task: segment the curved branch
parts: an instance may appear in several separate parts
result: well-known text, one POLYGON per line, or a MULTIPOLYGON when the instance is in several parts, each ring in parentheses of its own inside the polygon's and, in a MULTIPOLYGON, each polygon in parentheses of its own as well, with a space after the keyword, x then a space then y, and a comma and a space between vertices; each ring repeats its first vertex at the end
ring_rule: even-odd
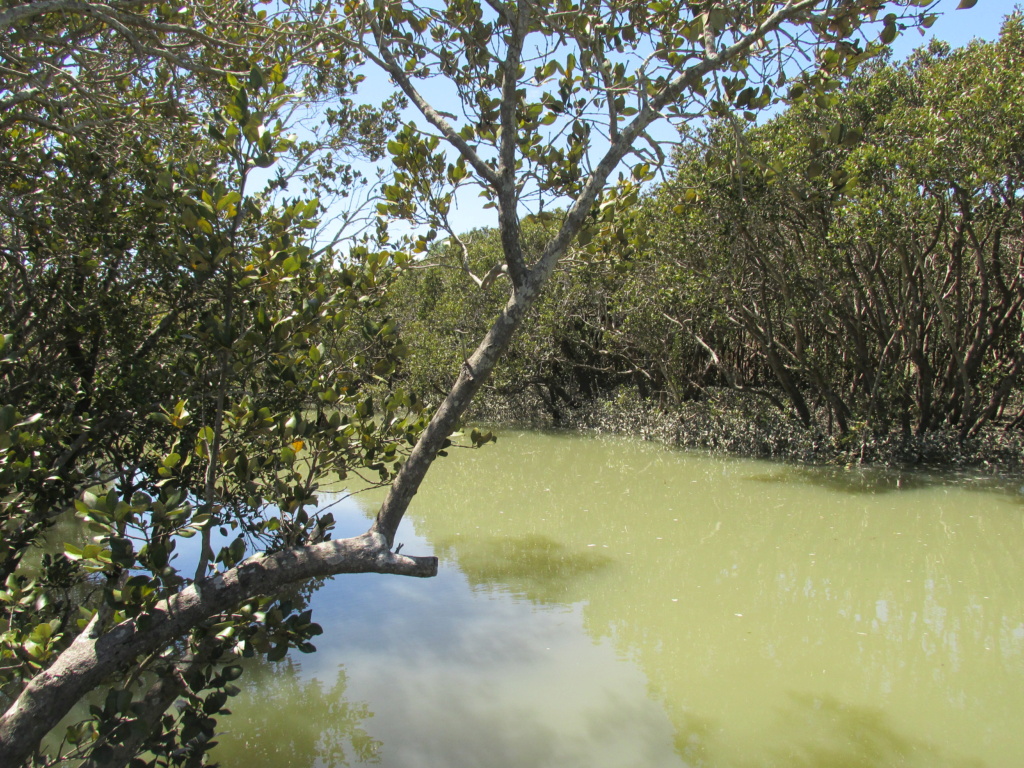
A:
POLYGON ((258 554, 226 572, 192 586, 157 604, 141 623, 136 619, 126 620, 106 631, 96 617, 50 667, 33 678, 0 720, 0 766, 20 766, 54 726, 88 692, 110 676, 128 668, 138 657, 150 654, 183 635, 209 617, 215 616, 253 597, 274 593, 290 583, 345 573, 377 573, 424 577, 437 575, 437 557, 411 557, 392 553, 383 536, 370 532, 360 536, 290 549, 272 555, 258 554))
POLYGON ((370 24, 380 56, 363 45, 359 45, 361 51, 367 58, 386 72, 430 123, 438 130, 446 141, 457 149, 478 174, 496 189, 499 182, 498 177, 493 168, 481 158, 473 148, 454 128, 418 91, 407 74, 388 51, 386 43, 378 25, 371 19, 370 24))
MULTIPOLYGON (((393 542, 400 522, 434 459, 457 422, 489 375, 560 260, 580 230, 613 171, 650 124, 659 117, 661 108, 678 99, 686 88, 696 86, 704 75, 724 68, 786 22, 797 18, 818 4, 819 0, 792 0, 731 46, 727 46, 684 69, 656 96, 646 103, 630 123, 624 127, 589 176, 567 212, 562 224, 522 283, 515 283, 513 295, 473 354, 463 364, 455 383, 429 423, 391 487, 379 511, 372 530, 384 536, 389 543, 393 542)), ((487 180, 494 178, 488 166, 487 180)), ((503 244, 506 232, 502 221, 503 244)))

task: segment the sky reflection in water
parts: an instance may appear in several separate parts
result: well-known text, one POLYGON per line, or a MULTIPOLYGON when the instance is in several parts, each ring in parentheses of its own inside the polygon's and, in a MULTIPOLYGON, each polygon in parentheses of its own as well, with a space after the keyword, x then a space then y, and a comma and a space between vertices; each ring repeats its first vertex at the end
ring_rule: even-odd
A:
MULTIPOLYGON (((254 675, 260 685, 234 702, 238 716, 223 723, 233 733, 214 756, 227 768, 374 763, 395 768, 483 766, 706 766, 716 768, 1016 767, 1024 764, 1024 587, 1024 497, 992 484, 957 484, 909 475, 906 483, 854 474, 845 486, 840 473, 686 454, 627 440, 506 432, 495 446, 455 453, 436 465, 399 536, 409 554, 437 553, 443 560, 439 578, 423 581, 372 575, 336 578, 314 596, 314 615, 325 630, 315 655, 297 656, 285 675, 254 675), (252 737, 269 738, 258 718, 287 725, 288 761, 255 763, 252 737)), ((361 497, 338 515, 347 534, 364 531, 374 498, 361 497)))

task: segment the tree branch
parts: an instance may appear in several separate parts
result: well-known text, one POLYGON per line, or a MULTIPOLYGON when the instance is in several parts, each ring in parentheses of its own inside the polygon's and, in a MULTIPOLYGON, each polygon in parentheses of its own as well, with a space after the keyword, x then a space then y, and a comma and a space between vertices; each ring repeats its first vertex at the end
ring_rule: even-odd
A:
POLYGON ((406 72, 399 66, 387 49, 387 44, 377 24, 371 20, 374 37, 380 56, 361 44, 360 51, 375 64, 386 72, 430 123, 438 130, 446 141, 458 150, 475 171, 496 190, 499 184, 498 177, 493 168, 481 159, 474 149, 454 128, 419 92, 412 83, 406 72))
POLYGON ((498 201, 499 228, 506 264, 515 287, 521 286, 527 278, 528 272, 522 253, 518 212, 518 191, 516 181, 516 152, 518 135, 517 90, 524 43, 529 29, 531 7, 528 0, 519 0, 515 25, 509 32, 510 36, 506 58, 502 65, 502 92, 499 117, 501 128, 497 193, 498 201))
POLYGON ((345 573, 375 573, 430 577, 437 574, 437 557, 411 557, 392 553, 384 537, 371 531, 358 537, 289 549, 278 553, 255 555, 232 569, 186 589, 161 602, 148 612, 141 628, 138 619, 127 620, 104 632, 95 618, 50 667, 33 678, 0 720, 0 766, 21 766, 43 738, 84 695, 108 677, 128 669, 137 658, 157 651, 210 617, 218 615, 255 596, 273 594, 292 583, 345 573))

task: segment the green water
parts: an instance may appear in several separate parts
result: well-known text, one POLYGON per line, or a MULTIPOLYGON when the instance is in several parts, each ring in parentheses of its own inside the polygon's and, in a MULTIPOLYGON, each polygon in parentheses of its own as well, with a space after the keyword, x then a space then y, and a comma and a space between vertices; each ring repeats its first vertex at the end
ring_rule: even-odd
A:
MULTIPOLYGON (((811 469, 689 454, 628 440, 504 431, 498 443, 477 451, 457 450, 434 466, 399 535, 405 552, 440 556, 440 576, 424 581, 374 575, 336 578, 317 592, 312 605, 324 632, 315 654, 253 668, 213 757, 226 768, 378 764, 398 768, 578 766, 705 766, 716 768, 1020 767, 1024 758, 1024 494, 1012 487, 961 478, 811 469)), ((363 531, 375 499, 341 506, 342 535, 363 531)))

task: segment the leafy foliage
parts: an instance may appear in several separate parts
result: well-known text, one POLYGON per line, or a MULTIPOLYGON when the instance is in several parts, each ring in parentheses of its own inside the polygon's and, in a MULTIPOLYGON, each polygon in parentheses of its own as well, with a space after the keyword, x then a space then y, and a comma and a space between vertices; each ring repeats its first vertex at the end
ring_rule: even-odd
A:
MULTIPOLYGON (((0 55, 26 66, 2 84, 16 108, 3 119, 0 290, 0 524, 5 532, 0 547, 0 605, 6 630, 0 639, 0 691, 9 703, 73 644, 132 620, 144 631, 157 604, 236 566, 255 551, 272 552, 329 538, 332 516, 317 511, 319 483, 356 474, 371 484, 389 481, 423 425, 417 398, 388 384, 408 350, 379 306, 401 254, 378 250, 368 237, 339 252, 320 230, 323 205, 317 197, 287 197, 290 190, 344 197, 355 176, 337 151, 360 147, 373 150, 390 119, 353 104, 347 96, 355 82, 340 49, 326 57, 310 55, 303 31, 324 42, 302 14, 214 4, 170 12, 162 5, 116 4, 53 16, 8 10, 14 31, 0 55), (319 99, 331 98, 333 137, 323 142, 297 139, 286 120, 319 99), (60 530, 65 556, 32 554, 45 535, 51 549, 60 530)), ((238 658, 260 654, 277 661, 291 648, 309 652, 318 629, 299 595, 251 596, 103 681, 85 719, 69 727, 55 754, 33 760, 86 758, 88 764, 198 765, 241 674, 238 658)))
MULTIPOLYGON (((729 116, 685 132, 670 178, 630 210, 612 204, 618 218, 610 223, 595 213, 528 321, 529 332, 512 343, 491 391, 509 396, 531 387, 556 422, 569 410, 608 396, 624 385, 661 404, 713 398, 724 388, 766 400, 813 431, 832 432, 853 441, 896 430, 905 434, 952 430, 967 439, 993 423, 1019 424, 1021 367, 1020 136, 1013 118, 1020 106, 1021 19, 1009 17, 1000 40, 951 51, 937 43, 901 64, 870 62, 832 92, 798 98, 786 111, 759 127, 729 116)), ((480 335, 502 302, 493 284, 484 293, 467 293, 458 279, 459 250, 450 240, 422 263, 441 263, 435 272, 409 274, 392 298, 418 343, 408 371, 418 385, 444 389, 470 328, 480 335)), ((481 274, 499 257, 500 237, 493 229, 463 235, 470 272, 481 274)), ((537 220, 523 223, 523 238, 536 240, 537 220)))
MULTIPOLYGON (((647 130, 661 119, 680 124, 741 111, 749 120, 778 97, 828 100, 836 85, 908 24, 928 23, 928 0, 904 0, 884 15, 880 0, 804 0, 758 3, 453 2, 423 6, 412 3, 198 3, 179 8, 130 0, 98 4, 57 0, 10 5, 0 12, 2 73, 2 347, 0 351, 0 521, 6 534, 0 556, 6 587, 1 691, 13 702, 0 720, 0 762, 48 764, 40 740, 75 701, 98 688, 87 719, 69 728, 55 758, 85 759, 87 765, 200 765, 235 686, 241 656, 309 649, 318 630, 293 582, 345 572, 436 574, 437 561, 392 552, 398 526, 420 483, 568 253, 598 255, 608 242, 624 248, 615 275, 643 242, 624 225, 666 153, 647 130), (394 268, 414 265, 369 237, 340 250, 318 216, 357 176, 339 154, 354 147, 380 158, 385 140, 393 170, 376 213, 427 225, 411 250, 456 263, 466 285, 505 293, 499 308, 481 300, 465 317, 492 321, 469 355, 438 360, 457 365, 447 396, 425 426, 420 401, 394 386, 408 351, 383 304, 394 268), (366 473, 392 485, 372 528, 361 537, 323 542, 333 521, 315 510, 318 481, 326 473, 366 473), (498 213, 497 238, 485 234, 480 249, 455 233, 450 216, 456 192, 472 185, 498 213), (88 533, 34 570, 25 552, 73 506, 88 533), (355 64, 379 66, 401 92, 379 113, 354 104, 355 64), (440 75, 453 98, 444 111, 425 100, 419 86, 440 75), (395 134, 392 112, 404 97, 428 124, 407 121, 395 134), (177 567, 187 538, 199 541, 195 570, 177 567), (318 116, 295 137, 290 126, 318 116)), ((600 349, 627 324, 628 302, 603 299, 607 277, 597 269, 570 272, 537 319, 553 336, 525 342, 512 363, 529 377, 574 382, 583 394, 624 373, 626 356, 600 349)), ((469 439, 480 446, 494 437, 477 431, 469 439)))
POLYGON ((951 52, 937 45, 899 66, 877 64, 857 76, 827 104, 801 103, 764 127, 740 132, 723 122, 681 154, 675 178, 651 201, 653 250, 677 276, 679 296, 662 311, 704 347, 705 358, 727 382, 772 383, 808 425, 815 405, 841 433, 858 430, 886 432, 896 423, 907 433, 952 428, 967 438, 1005 412, 1021 375, 1020 187, 1018 131, 1004 115, 1018 106, 1020 16, 1008 19, 1000 41, 951 52))
MULTIPOLYGON (((526 320, 524 330, 512 343, 486 385, 485 397, 492 401, 525 399, 542 403, 556 424, 566 409, 576 407, 616 387, 633 381, 642 385, 646 377, 634 377, 626 360, 606 340, 606 336, 622 318, 616 318, 612 295, 616 288, 615 273, 575 248, 563 267, 554 274, 541 300, 526 320)), ((428 399, 444 395, 452 386, 460 366, 469 357, 471 341, 482 335, 505 301, 503 281, 490 281, 478 291, 467 291, 460 246, 448 241, 431 248, 429 256, 404 272, 385 301, 400 323, 412 352, 402 370, 405 380, 428 399)), ((471 272, 483 273, 502 258, 499 233, 491 228, 462 233, 471 272)), ((524 251, 535 254, 553 233, 555 213, 524 218, 521 231, 524 251)))

